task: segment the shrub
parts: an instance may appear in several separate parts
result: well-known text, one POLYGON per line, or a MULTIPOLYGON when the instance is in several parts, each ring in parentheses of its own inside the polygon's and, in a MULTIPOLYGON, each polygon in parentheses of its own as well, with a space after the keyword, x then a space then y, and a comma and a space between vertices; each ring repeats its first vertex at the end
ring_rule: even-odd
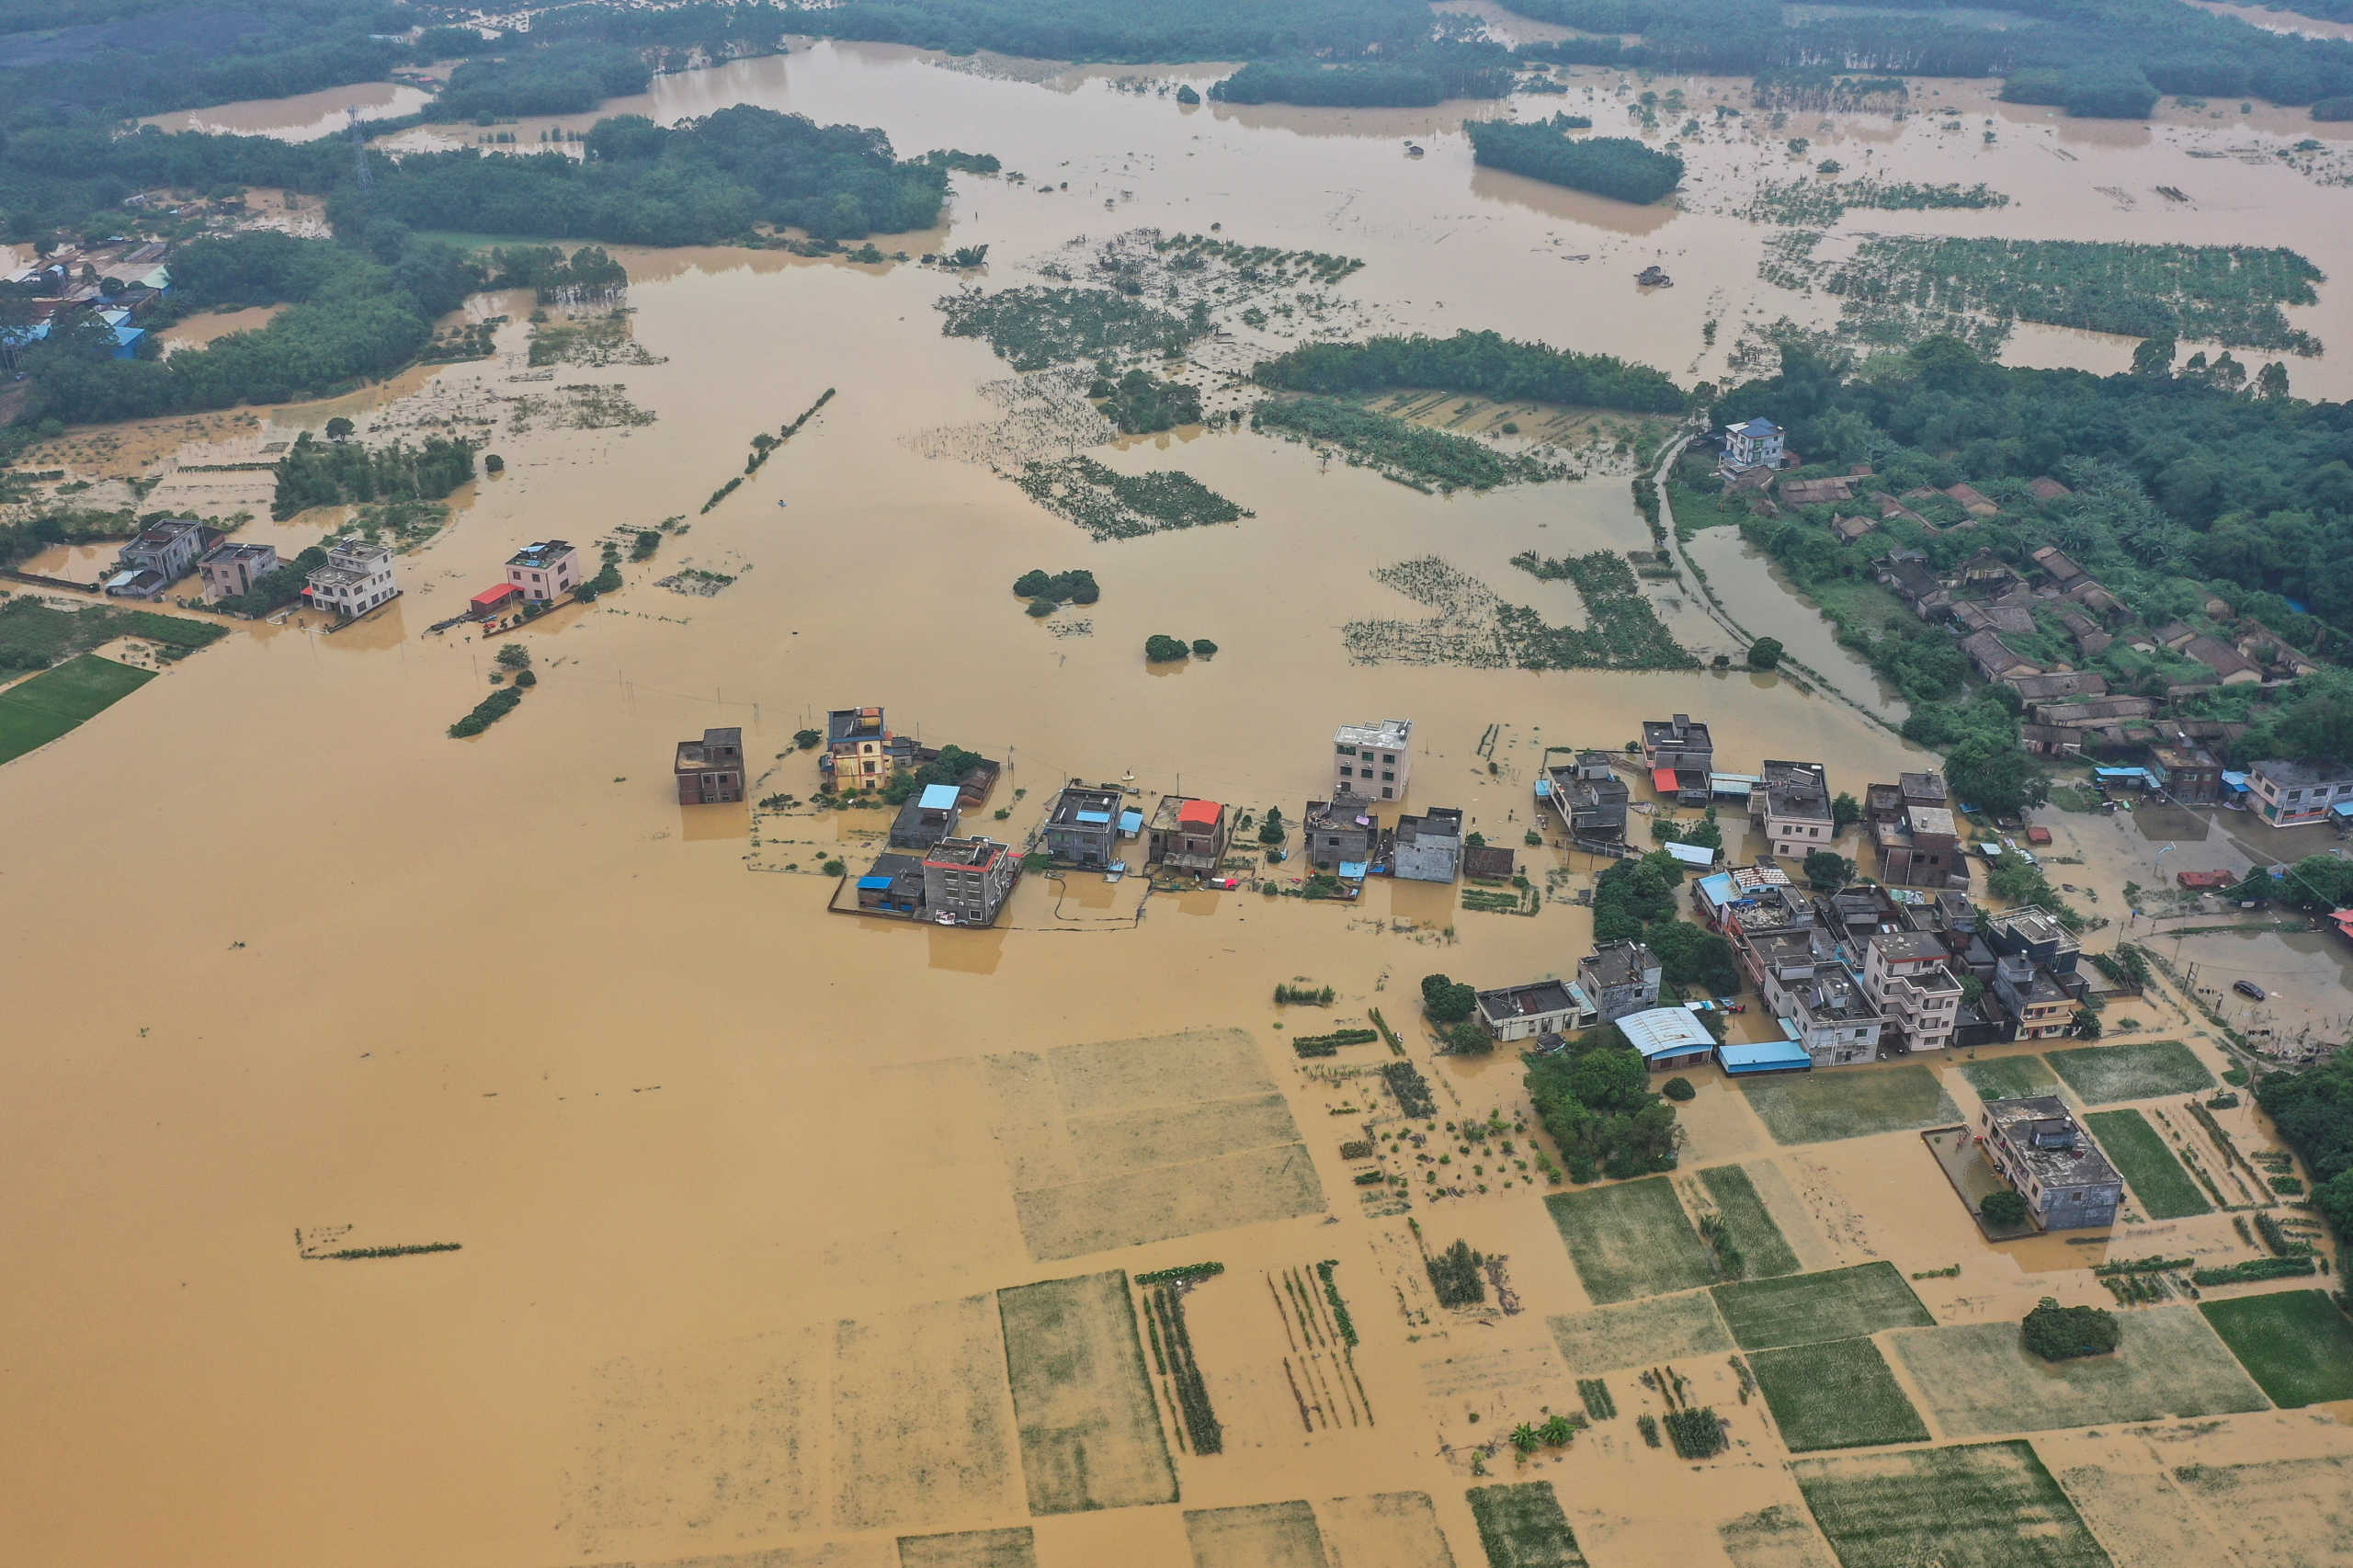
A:
POLYGON ((1153 634, 1147 638, 1144 647, 1144 655, 1148 663, 1156 664, 1184 661, 1189 655, 1187 644, 1178 639, 1162 634, 1153 634))
POLYGON ((1855 870, 1854 863, 1832 850, 1812 850, 1802 859, 1802 871, 1814 891, 1834 892, 1845 886, 1852 880, 1855 870))
POLYGON ((514 677, 514 684, 518 687, 529 687, 537 685, 536 673, 527 668, 517 672, 514 677))
POLYGON ((508 669, 527 669, 530 663, 530 653, 524 645, 511 642, 502 646, 494 657, 497 665, 508 669))
POLYGON ((796 748, 802 750, 814 749, 824 739, 824 733, 813 728, 797 730, 792 736, 796 748))
POLYGON ((1025 610, 1029 617, 1041 619, 1052 615, 1061 607, 1054 599, 1040 596, 1030 599, 1025 610))
POLYGON ((1204 658, 1213 657, 1218 652, 1218 644, 1209 639, 1195 639, 1190 645, 1191 652, 1194 655, 1204 658))
POLYGON ((502 473, 506 466, 502 456, 495 454, 489 454, 483 460, 483 466, 486 472, 493 473, 502 473))
POLYGON ((1176 99, 1180 105, 1196 106, 1201 102, 1201 97, 1198 91, 1189 85, 1180 85, 1175 95, 1176 99))
POLYGON ((822 867, 824 874, 838 878, 846 873, 846 863, 837 858, 826 860, 822 867))
POLYGON ((1988 1224, 2001 1228, 2009 1228, 2029 1222, 2029 1211, 2026 1199, 2014 1191, 2002 1191, 1990 1194, 1980 1205, 1980 1213, 1988 1224))
POLYGON ((1485 1282, 1482 1268, 1484 1258, 1464 1240, 1459 1240, 1443 1252, 1426 1260, 1426 1268, 1440 1306, 1460 1307, 1481 1304, 1485 1300, 1485 1282))
POLYGON ((1494 1049, 1494 1040, 1477 1021, 1468 1019, 1449 1026, 1444 1034, 1451 1051, 1462 1054, 1485 1054, 1494 1049))
POLYGON ((1769 671, 1777 668, 1784 653, 1783 644, 1778 640, 1768 636, 1757 639, 1747 650, 1746 660, 1748 667, 1755 671, 1769 671))
POLYGON ((1668 1079, 1662 1086, 1662 1093, 1668 1099, 1679 1102, 1688 1102, 1695 1097, 1696 1089, 1688 1078, 1679 1075, 1668 1079))
POLYGON ((2045 1297, 2022 1321, 2022 1336, 2026 1348, 2048 1361, 2113 1352, 2120 1342, 2120 1330, 2113 1312, 2091 1306, 2062 1307, 2054 1298, 2045 1297))

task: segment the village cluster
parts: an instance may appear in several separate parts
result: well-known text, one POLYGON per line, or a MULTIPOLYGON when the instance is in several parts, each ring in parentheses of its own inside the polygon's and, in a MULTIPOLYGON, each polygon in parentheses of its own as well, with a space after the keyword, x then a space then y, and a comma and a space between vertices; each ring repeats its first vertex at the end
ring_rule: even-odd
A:
MULTIPOLYGON (((164 261, 167 247, 162 241, 134 242, 119 239, 88 248, 69 246, 0 278, 0 290, 10 295, 17 319, 0 325, 0 371, 16 372, 20 352, 29 345, 76 333, 104 334, 111 338, 110 357, 124 359, 136 358, 146 329, 134 324, 148 317, 171 289, 170 272, 164 261)), ((0 390, 0 406, 24 399, 25 388, 0 390)))

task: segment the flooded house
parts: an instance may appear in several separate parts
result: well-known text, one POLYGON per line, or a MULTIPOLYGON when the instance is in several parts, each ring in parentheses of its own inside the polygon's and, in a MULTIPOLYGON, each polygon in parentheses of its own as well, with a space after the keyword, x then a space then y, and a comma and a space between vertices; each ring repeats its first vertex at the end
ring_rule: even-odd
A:
POLYGON ((1967 872, 1948 789, 1941 773, 1905 773, 1893 784, 1873 783, 1867 787, 1864 816, 1879 855, 1881 881, 1892 884, 1944 890, 1958 872, 1965 883, 1967 872))
POLYGON ((222 532, 191 518, 171 518, 150 525, 120 551, 114 573, 103 585, 108 596, 156 600, 173 585, 195 570, 199 557, 224 540, 222 532))
POLYGON ((677 742, 674 758, 674 773, 679 804, 688 805, 737 802, 745 799, 745 777, 741 728, 728 727, 707 728, 700 739, 677 742))
POLYGON ((927 850, 957 832, 961 805, 960 790, 954 784, 932 784, 925 787, 902 805, 888 834, 888 844, 895 850, 927 850))
POLYGON ((1818 763, 1767 759, 1762 765, 1762 782, 1750 790, 1750 819, 1762 832, 1773 854, 1786 858, 1830 847, 1836 836, 1834 812, 1824 768, 1818 763))
POLYGON ((1965 986, 1947 964, 1951 953, 1943 940, 1932 934, 1905 931, 1874 933, 1865 944, 1861 981, 1865 993, 1883 1015, 1889 1030, 1885 1041, 1910 1054, 1946 1050, 1951 1045, 1965 986))
POLYGON ((1756 469, 1779 469, 1786 456, 1785 430, 1769 420, 1758 416, 1724 427, 1722 466, 1734 474, 1756 469))
POLYGON ((1588 844, 1624 844, 1631 791, 1605 751, 1578 751, 1573 763, 1551 767, 1535 784, 1539 812, 1549 810, 1563 824, 1573 840, 1588 844))
POLYGON ((920 915, 925 903, 925 869, 923 857, 888 851, 879 856, 865 873, 858 879, 854 892, 857 908, 861 912, 913 917, 920 915))
POLYGON ((1453 882, 1460 874, 1464 846, 1463 816, 1459 809, 1433 808, 1418 815, 1401 815, 1393 833, 1390 855, 1391 874, 1398 879, 1437 882, 1453 882))
POLYGON ((1988 992, 2014 1027, 2014 1038, 2035 1040, 2055 1038, 2066 1033, 2089 985, 2077 971, 2081 952, 2080 940, 2053 915, 2035 905, 1988 915, 1982 925, 1982 940, 1995 960, 1988 992))
POLYGON ((1161 798, 1149 826, 1146 843, 1148 862, 1205 875, 1218 870, 1231 839, 1232 813, 1226 806, 1217 801, 1173 795, 1161 798))
POLYGON ((1651 1071, 1667 1071, 1700 1065, 1716 1051, 1716 1040, 1691 1009, 1682 1006, 1663 1006, 1631 1014, 1618 1019, 1615 1024, 1651 1071))
POLYGON ((1311 865, 1317 870, 1336 871, 1346 866, 1363 866, 1370 860, 1379 833, 1370 801, 1356 793, 1337 790, 1330 800, 1307 801, 1302 823, 1302 844, 1311 865))
POLYGON ((1543 1034, 1564 1035, 1592 1028, 1599 1019, 1598 1012, 1577 986, 1555 979, 1475 993, 1478 1020, 1495 1040, 1505 1043, 1531 1039, 1543 1034))
POLYGON ((924 887, 923 917, 940 924, 982 926, 992 925, 1019 874, 1019 861, 1009 846, 982 836, 945 838, 926 853, 922 862, 924 887))
POLYGON ((1392 801, 1404 799, 1410 779, 1412 720, 1387 719, 1372 724, 1343 724, 1335 732, 1334 792, 1353 793, 1372 800, 1392 801))
POLYGON ((2035 1222, 2045 1231, 2110 1226, 2122 1202, 2123 1184, 2120 1174, 2058 1096, 1988 1100, 1981 1110, 1979 1140, 1994 1166, 2024 1196, 2035 1222))
POLYGON ((582 581, 578 549, 560 539, 530 543, 507 560, 506 566, 506 580, 529 602, 549 603, 558 599, 582 581))
POLYGON ((1603 944, 1579 961, 1577 990, 1591 1003, 1600 1022, 1614 1022, 1624 1016, 1657 1006, 1663 972, 1659 960, 1645 944, 1629 938, 1603 944))
POLYGON ((221 543, 203 554, 198 563, 208 604, 247 593, 260 578, 278 569, 280 563, 276 548, 266 544, 233 541, 221 543))
POLYGON ((1836 956, 1828 933, 1818 927, 1756 934, 1751 943, 1761 974, 1760 992, 1787 1036, 1802 1047, 1815 1067, 1859 1064, 1877 1058, 1885 1017, 1851 969, 1836 956))
POLYGON ((913 737, 898 736, 888 729, 883 708, 876 706, 828 711, 825 751, 820 759, 820 768, 838 790, 873 791, 889 783, 901 768, 915 767, 915 744, 913 737))
POLYGON ((1057 863, 1085 868, 1103 868, 1118 860, 1119 821, 1126 799, 1117 789, 1084 786, 1074 781, 1059 792, 1043 824, 1043 840, 1047 854, 1057 863))
POLYGON ((347 620, 372 610, 398 595, 391 548, 352 535, 331 540, 326 547, 327 562, 309 574, 303 596, 314 607, 330 610, 347 620))
POLYGON ((1712 796, 1713 747, 1709 726, 1703 722, 1696 722, 1678 712, 1666 721, 1642 721, 1640 745, 1657 793, 1683 804, 1706 805, 1712 796))

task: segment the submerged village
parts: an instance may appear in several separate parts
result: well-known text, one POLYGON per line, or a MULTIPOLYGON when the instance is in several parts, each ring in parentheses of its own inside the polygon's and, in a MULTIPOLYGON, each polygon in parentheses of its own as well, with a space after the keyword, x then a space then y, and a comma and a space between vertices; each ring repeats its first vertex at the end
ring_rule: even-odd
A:
POLYGON ((301 6, 230 25, 153 0, 60 4, 0 24, 0 823, 8 1014, 0 1125, 15 1284, 0 1295, 0 1557, 12 1563, 482 1564, 485 1568, 2130 1568, 2353 1564, 2353 554, 2344 281, 2353 264, 2353 47, 2325 0, 2265 10, 2159 0, 2004 12, 1536 0, 845 5, 301 6))

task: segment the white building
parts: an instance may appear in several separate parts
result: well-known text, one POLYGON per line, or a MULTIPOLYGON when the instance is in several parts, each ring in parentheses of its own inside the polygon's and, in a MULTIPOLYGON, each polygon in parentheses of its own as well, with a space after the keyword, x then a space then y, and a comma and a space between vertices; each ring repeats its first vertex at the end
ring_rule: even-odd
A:
POLYGON ((347 536, 326 545, 327 563, 309 574, 304 597, 318 608, 330 609, 345 619, 364 614, 397 595, 391 548, 347 536))
POLYGON ((561 598, 582 580, 578 550, 563 540, 553 540, 529 544, 506 562, 506 580, 519 589, 527 600, 549 602, 561 598))
POLYGON ((1881 1012, 1904 1049, 1914 1053, 1944 1050, 1949 1047, 1964 987, 1945 965, 1949 951, 1941 939, 1925 933, 1883 932, 1873 935, 1865 948, 1862 983, 1866 993, 1881 1012))
POLYGON ((1376 724, 1341 725, 1335 733, 1334 792, 1350 792, 1370 801, 1395 801, 1404 799, 1410 778, 1412 720, 1388 719, 1376 724))
POLYGON ((1762 782, 1752 788, 1749 799, 1752 823, 1760 827, 1775 856, 1801 858, 1809 853, 1831 847, 1836 840, 1835 817, 1824 769, 1817 763, 1768 759, 1762 763, 1762 782))
POLYGON ((1849 969, 1837 958, 1829 935, 1814 926, 1750 933, 1746 936, 1759 972, 1759 989, 1769 1009, 1817 1067, 1852 1064, 1875 1061, 1884 1025, 1883 1015, 1849 969))
POLYGON ((1596 1010, 1577 986, 1554 980, 1476 993, 1480 1021, 1496 1040, 1507 1042, 1531 1039, 1542 1034, 1563 1035, 1589 1028, 1600 1020, 1596 1010))
POLYGON ((1736 472, 1754 469, 1779 469, 1785 457, 1785 437, 1781 427, 1760 416, 1726 427, 1723 466, 1736 472))
POLYGON ((2257 815, 2269 826, 2291 826, 2330 820, 2333 815, 2352 814, 2338 808, 2353 807, 2353 768, 2332 759, 2301 760, 2267 759, 2256 762, 2247 770, 2246 778, 2257 815))

